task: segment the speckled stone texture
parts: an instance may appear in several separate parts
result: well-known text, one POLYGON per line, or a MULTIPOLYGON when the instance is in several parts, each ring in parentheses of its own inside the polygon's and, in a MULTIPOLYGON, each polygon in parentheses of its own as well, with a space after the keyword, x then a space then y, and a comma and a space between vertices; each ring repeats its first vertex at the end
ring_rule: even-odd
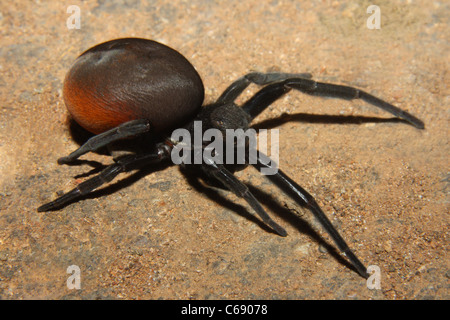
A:
MULTIPOLYGON (((369 1, 212 1, 202 0, 180 1, 72 1, 81 11, 81 29, 67 29, 67 2, 20 0, 0 3, 0 299, 430 299, 449 299, 448 215, 449 161, 449 6, 447 1, 376 1, 381 11, 381 29, 367 29, 369 1), (311 72, 317 80, 356 86, 413 113, 427 124, 424 131, 394 120, 390 115, 358 100, 353 102, 307 96, 292 91, 256 119, 256 127, 280 129, 280 167, 313 195, 336 227, 365 264, 378 266, 381 271, 381 290, 369 290, 364 279, 354 272, 309 211, 294 204, 251 167, 236 174, 248 185, 274 219, 290 233, 285 239, 272 233, 254 218, 247 204, 229 192, 207 186, 173 166, 161 166, 121 175, 115 182, 56 212, 38 213, 35 209, 99 171, 88 164, 111 163, 111 157, 93 152, 82 157, 92 162, 76 166, 58 166, 56 159, 73 151, 83 142, 83 136, 74 134, 63 102, 61 81, 78 55, 95 44, 118 37, 142 37, 156 40, 175 48, 190 60, 204 80, 206 102, 212 102, 232 81, 250 71, 311 72), (79 265, 81 272, 81 289, 68 289, 66 282, 69 265, 79 265)), ((258 89, 252 85, 237 102, 241 103, 258 89)))

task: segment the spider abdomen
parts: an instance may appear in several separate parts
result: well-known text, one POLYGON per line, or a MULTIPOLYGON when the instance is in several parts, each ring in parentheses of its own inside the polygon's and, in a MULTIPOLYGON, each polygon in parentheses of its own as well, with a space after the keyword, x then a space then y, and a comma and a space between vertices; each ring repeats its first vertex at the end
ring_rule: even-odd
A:
POLYGON ((108 41, 93 47, 79 56, 65 78, 63 93, 66 107, 76 122, 89 131, 96 134, 106 131, 130 120, 143 119, 149 120, 155 132, 162 132, 176 127, 190 120, 198 111, 202 104, 204 96, 204 88, 200 77, 195 69, 186 58, 176 51, 160 43, 150 40, 135 38, 126 38, 108 41))

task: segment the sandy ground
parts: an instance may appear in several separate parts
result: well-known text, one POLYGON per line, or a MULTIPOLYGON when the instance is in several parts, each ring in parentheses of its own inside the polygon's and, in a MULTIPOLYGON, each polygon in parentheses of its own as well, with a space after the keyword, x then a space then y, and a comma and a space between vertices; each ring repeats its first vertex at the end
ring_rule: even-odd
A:
MULTIPOLYGON (((67 4, 60 1, 17 1, 0 3, 0 298, 5 299, 161 299, 449 299, 449 133, 449 7, 447 1, 376 1, 381 10, 381 30, 367 28, 369 1, 226 1, 71 1, 81 9, 81 29, 67 28, 67 4), (130 36, 154 39, 177 49, 193 63, 205 82, 206 102, 214 101, 232 80, 250 71, 311 72, 317 80, 360 87, 412 113, 426 123, 425 131, 394 120, 390 115, 364 103, 311 97, 293 91, 256 119, 257 127, 280 129, 280 167, 313 195, 364 264, 379 266, 381 290, 371 289, 336 250, 331 240, 305 208, 298 207, 251 167, 238 173, 278 223, 290 233, 285 239, 272 233, 254 218, 248 205, 229 192, 205 186, 173 165, 120 175, 116 182, 58 211, 40 214, 35 209, 93 174, 90 165, 58 166, 56 159, 73 151, 82 141, 73 134, 62 96, 62 80, 76 57, 91 46, 110 39, 130 36), (67 288, 68 266, 80 266, 81 290, 67 288)), ((83 158, 108 164, 112 160, 103 154, 90 153, 83 158)), ((252 85, 238 102, 242 102, 258 89, 252 85)))

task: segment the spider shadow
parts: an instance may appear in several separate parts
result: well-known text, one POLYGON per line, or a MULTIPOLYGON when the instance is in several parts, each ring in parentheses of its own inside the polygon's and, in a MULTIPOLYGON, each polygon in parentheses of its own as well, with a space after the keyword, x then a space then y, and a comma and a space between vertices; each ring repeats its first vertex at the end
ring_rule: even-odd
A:
MULTIPOLYGON (((281 218, 293 226, 302 234, 306 235, 319 245, 326 249, 327 254, 329 254, 337 261, 348 268, 358 273, 351 263, 344 258, 331 242, 330 243, 323 238, 316 230, 312 228, 310 223, 306 220, 297 215, 292 213, 292 211, 282 205, 274 199, 272 195, 252 186, 248 186, 250 190, 260 202, 270 209, 270 211, 275 213, 281 218)), ((303 204, 301 207, 310 214, 309 210, 303 204)))
POLYGON ((211 200, 233 212, 255 223, 263 229, 268 232, 274 233, 274 231, 254 215, 249 212, 244 206, 227 199, 222 193, 225 192, 232 193, 217 181, 211 180, 207 177, 205 173, 200 170, 182 167, 180 167, 180 171, 186 179, 190 186, 191 186, 198 192, 204 195, 211 200))
MULTIPOLYGON (((315 230, 311 227, 309 223, 298 215, 294 214, 290 210, 279 203, 272 195, 253 186, 246 184, 250 191, 258 200, 261 203, 272 212, 276 213, 280 218, 295 227, 301 234, 305 234, 315 242, 325 248, 327 252, 337 261, 348 268, 356 272, 357 271, 350 262, 345 259, 336 249, 333 245, 328 242, 315 230)), ((249 212, 247 208, 243 206, 225 198, 222 191, 230 192, 223 186, 208 179, 203 172, 196 172, 180 167, 180 170, 187 180, 190 185, 198 192, 204 195, 221 206, 255 223, 265 231, 277 234, 257 217, 249 212)), ((306 208, 306 206, 301 207, 306 208)))
MULTIPOLYGON (((80 146, 84 144, 87 140, 95 135, 82 127, 70 116, 68 115, 66 120, 68 124, 69 132, 73 141, 74 141, 80 146)), ((107 149, 102 149, 97 153, 104 154, 105 154, 106 150, 107 149)))
MULTIPOLYGON (((248 187, 258 200, 273 212, 280 216, 284 220, 296 227, 300 233, 305 234, 318 244, 322 245, 333 258, 340 263, 357 272, 355 268, 338 252, 334 246, 325 240, 310 225, 307 221, 296 215, 277 201, 271 195, 248 184, 248 187)), ((185 177, 190 185, 197 191, 205 195, 210 199, 222 206, 257 224, 264 230, 273 233, 275 232, 254 215, 250 213, 246 207, 229 200, 225 198, 217 188, 229 191, 221 185, 210 183, 201 170, 189 170, 180 166, 180 171, 185 177), (207 185, 200 182, 200 176, 205 181, 207 185)), ((253 126, 254 129, 275 127, 291 121, 313 123, 317 123, 360 124, 368 122, 407 122, 396 118, 388 119, 358 116, 349 116, 319 115, 300 113, 290 115, 285 114, 277 118, 260 122, 253 126)), ((159 163, 147 168, 142 168, 122 179, 112 184, 79 197, 65 204, 64 207, 81 200, 97 198, 112 194, 124 188, 130 186, 150 173, 163 170, 172 165, 169 163, 159 163)), ((81 145, 87 141, 93 134, 84 129, 69 117, 69 129, 72 137, 77 144, 81 145)), ((108 166, 96 161, 78 159, 70 164, 78 166, 84 164, 90 165, 93 169, 87 172, 75 176, 75 178, 80 178, 89 176, 98 173, 108 166)), ((107 148, 94 152, 105 155, 108 154, 107 148)))
MULTIPOLYGON (((117 192, 132 185, 146 176, 154 172, 163 170, 170 166, 170 163, 159 163, 147 168, 142 168, 133 173, 130 174, 124 178, 117 181, 109 185, 90 192, 88 194, 79 196, 59 207, 52 209, 47 211, 57 211, 70 205, 74 203, 88 199, 94 199, 103 197, 117 192)), ((74 178, 85 177, 98 173, 98 168, 79 175, 74 178)), ((77 165, 85 163, 91 162, 93 161, 87 161, 79 160, 77 165)), ((107 165, 102 165, 102 167, 107 167, 107 165)))
MULTIPOLYGON (((56 211, 68 206, 73 203, 87 199, 93 199, 109 195, 130 186, 144 177, 154 172, 163 170, 170 166, 170 163, 156 163, 150 167, 142 168, 124 178, 117 181, 105 187, 92 191, 85 195, 80 196, 66 203, 61 207, 54 208, 54 209, 48 211, 56 211)), ((68 115, 67 119, 69 127, 69 132, 73 140, 80 146, 84 144, 89 139, 94 136, 94 135, 82 127, 68 115)), ((93 168, 86 172, 74 176, 75 179, 84 178, 97 174, 98 174, 109 165, 97 161, 80 159, 77 159, 64 165, 75 166, 87 165, 93 168)), ((92 152, 103 155, 110 155, 110 153, 106 147, 92 152)))
POLYGON ((360 125, 364 123, 402 123, 409 124, 408 122, 402 119, 396 118, 384 118, 361 116, 332 115, 324 115, 304 113, 298 113, 290 114, 284 113, 278 117, 261 121, 254 124, 252 127, 257 130, 264 129, 269 129, 277 127, 288 122, 293 122, 327 124, 355 124, 360 125))

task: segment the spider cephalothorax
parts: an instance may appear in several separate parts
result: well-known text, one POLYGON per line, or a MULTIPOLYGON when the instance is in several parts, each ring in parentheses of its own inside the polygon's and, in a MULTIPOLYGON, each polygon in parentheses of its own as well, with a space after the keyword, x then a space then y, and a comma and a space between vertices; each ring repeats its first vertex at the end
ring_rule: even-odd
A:
MULTIPOLYGON (((222 134, 222 144, 235 144, 225 137, 228 129, 247 131, 253 119, 279 98, 292 89, 308 94, 352 100, 359 98, 400 118, 420 129, 424 128, 423 122, 406 112, 366 92, 351 87, 313 81, 310 74, 270 73, 250 73, 234 81, 213 104, 202 107, 204 92, 202 81, 192 65, 178 52, 162 44, 147 39, 125 38, 102 43, 84 52, 76 61, 66 77, 64 84, 64 100, 71 115, 79 124, 96 135, 68 156, 57 159, 60 164, 72 162, 85 153, 97 150, 120 140, 129 139, 130 146, 137 137, 144 135, 152 135, 161 139, 146 149, 137 148, 135 153, 119 156, 99 174, 81 183, 77 187, 53 201, 39 207, 38 212, 58 209, 114 179, 119 173, 137 169, 159 162, 173 160, 172 153, 176 147, 182 146, 183 142, 173 138, 173 129, 182 128, 193 135, 198 124, 202 134, 211 128, 222 134), (241 106, 235 104, 235 100, 251 83, 265 86, 241 106)), ((193 142, 186 143, 192 152, 201 151, 200 163, 187 164, 179 162, 188 167, 192 165, 245 200, 266 224, 281 236, 287 236, 286 231, 272 220, 245 184, 238 180, 233 173, 249 164, 260 170, 273 169, 277 165, 261 152, 246 153, 244 164, 217 162, 218 151, 208 152, 208 143, 204 141, 199 145, 193 142)), ((267 177, 300 205, 308 207, 335 242, 337 246, 347 257, 361 276, 368 277, 366 269, 336 230, 311 195, 276 167, 267 177)))

